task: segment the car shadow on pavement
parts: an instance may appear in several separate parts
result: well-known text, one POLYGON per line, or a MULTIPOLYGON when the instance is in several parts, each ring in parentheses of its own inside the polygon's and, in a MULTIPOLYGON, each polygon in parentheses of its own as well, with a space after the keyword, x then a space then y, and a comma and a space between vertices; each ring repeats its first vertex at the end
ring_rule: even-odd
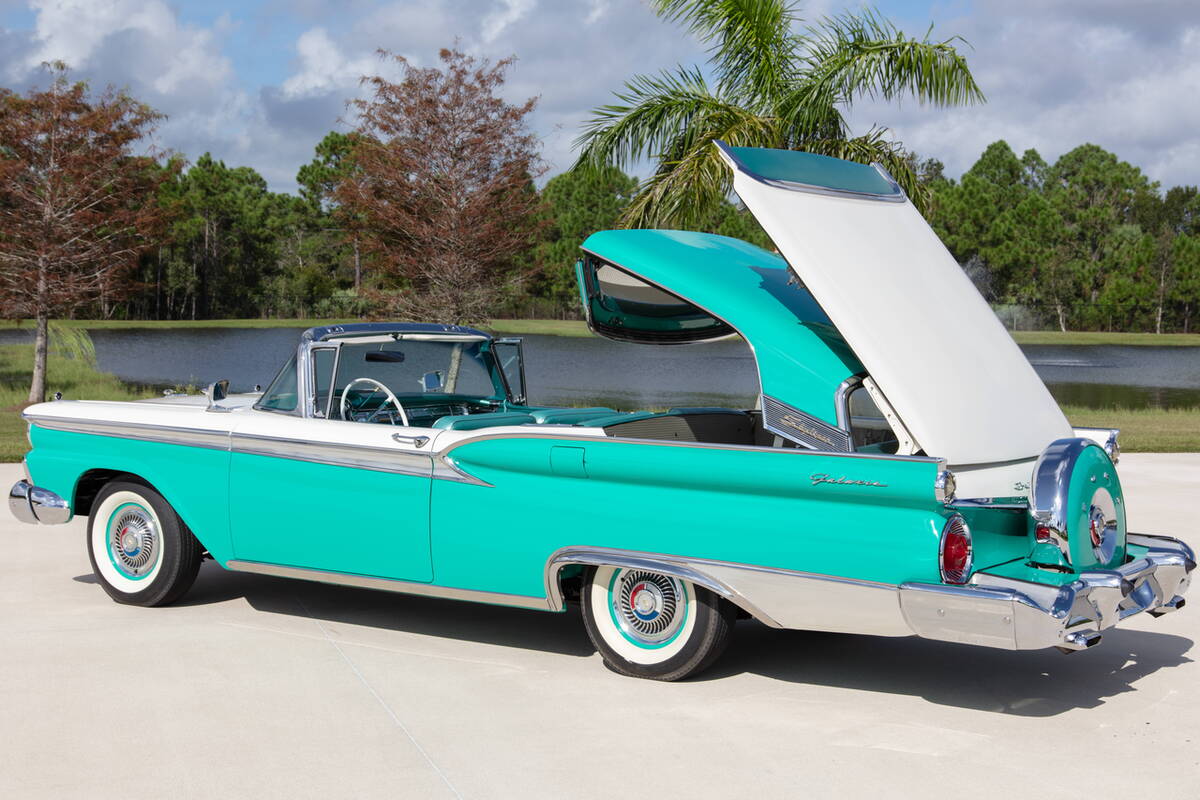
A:
POLYGON ((1010 651, 940 642, 913 637, 891 638, 814 632, 774 630, 753 621, 740 622, 726 654, 697 680, 715 680, 745 672, 798 683, 918 696, 937 704, 1020 716, 1049 717, 1075 709, 1100 706, 1110 697, 1137 690, 1136 681, 1159 670, 1191 662, 1187 655, 1195 642, 1183 636, 1128 629, 1106 630, 1101 645, 1091 650, 1066 655, 1056 650, 1010 651))
POLYGON ((585 657, 594 653, 576 609, 560 614, 325 584, 308 581, 227 571, 206 561, 194 586, 176 606, 206 605, 242 598, 257 611, 393 631, 585 657))
MULTIPOLYGON (((750 619, 738 622, 730 646, 721 658, 694 681, 719 680, 741 674, 759 675, 780 681, 919 697, 941 705, 1029 717, 1049 717, 1075 709, 1098 707, 1111 697, 1136 690, 1138 680, 1159 670, 1188 663, 1193 640, 1182 636, 1123 628, 1105 631, 1103 642, 1093 650, 1066 655, 1054 650, 1013 652, 906 637, 895 638, 772 629, 750 619)), ((581 657, 595 654, 575 606, 560 614, 393 593, 229 571, 206 562, 194 587, 175 607, 204 606, 242 599, 258 612, 342 624, 581 657)), ((91 575, 74 578, 86 583, 91 575)))

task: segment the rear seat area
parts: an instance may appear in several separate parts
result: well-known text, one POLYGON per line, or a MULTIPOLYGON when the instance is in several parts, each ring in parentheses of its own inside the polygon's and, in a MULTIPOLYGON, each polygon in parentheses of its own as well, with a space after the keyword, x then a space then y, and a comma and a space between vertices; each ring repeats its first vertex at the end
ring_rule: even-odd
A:
POLYGON ((721 444, 755 445, 754 421, 748 413, 729 408, 702 407, 698 408, 673 408, 666 412, 638 412, 591 419, 586 425, 603 428, 608 436, 622 438, 654 439, 721 444))
POLYGON ((711 407, 681 407, 662 412, 619 412, 607 407, 584 408, 537 408, 522 412, 501 412, 443 416, 433 424, 436 429, 462 431, 504 426, 537 425, 564 425, 602 428, 607 436, 618 438, 670 440, 703 443, 752 445, 756 443, 755 422, 749 413, 731 408, 711 407))

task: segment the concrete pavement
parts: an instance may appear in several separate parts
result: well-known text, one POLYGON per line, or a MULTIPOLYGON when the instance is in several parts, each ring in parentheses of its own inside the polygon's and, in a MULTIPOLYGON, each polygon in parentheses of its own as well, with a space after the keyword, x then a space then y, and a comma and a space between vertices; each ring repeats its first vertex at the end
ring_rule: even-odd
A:
MULTIPOLYGON (((1080 654, 1014 653, 923 641, 781 631, 742 621, 724 659, 698 680, 671 685, 622 678, 602 668, 575 613, 557 615, 403 596, 223 571, 207 562, 192 592, 174 607, 135 609, 112 603, 90 576, 82 519, 61 527, 21 526, 4 510, 0 523, 0 798, 569 797, 917 797, 960 792, 976 798, 1191 797, 1200 794, 1200 673, 1194 644, 1200 637, 1200 594, 1189 609, 1157 620, 1142 616, 1106 634, 1100 647, 1080 654)), ((1200 455, 1129 455, 1121 463, 1133 530, 1170 533, 1200 545, 1200 455)), ((0 487, 19 476, 18 465, 0 465, 0 487)))

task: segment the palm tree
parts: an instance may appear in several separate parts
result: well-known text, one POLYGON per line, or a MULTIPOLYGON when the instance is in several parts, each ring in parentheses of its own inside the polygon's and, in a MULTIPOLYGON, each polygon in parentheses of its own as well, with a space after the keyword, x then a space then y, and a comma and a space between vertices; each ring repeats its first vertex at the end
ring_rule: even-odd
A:
POLYGON ((624 214, 622 223, 631 227, 704 225, 731 190, 731 179, 711 141, 721 139, 732 145, 796 149, 867 163, 878 162, 888 169, 920 209, 926 206, 929 191, 919 183, 907 152, 878 125, 860 136, 851 136, 843 113, 855 99, 915 97, 919 102, 945 106, 982 102, 984 98, 955 44, 961 38, 931 41, 932 26, 920 40, 909 37, 872 11, 822 19, 819 24, 798 32, 799 17, 793 0, 650 0, 658 15, 683 24, 709 45, 711 83, 699 66, 632 77, 613 103, 595 109, 575 145, 583 148, 575 169, 588 169, 608 164, 624 168, 647 156, 658 166, 624 214))

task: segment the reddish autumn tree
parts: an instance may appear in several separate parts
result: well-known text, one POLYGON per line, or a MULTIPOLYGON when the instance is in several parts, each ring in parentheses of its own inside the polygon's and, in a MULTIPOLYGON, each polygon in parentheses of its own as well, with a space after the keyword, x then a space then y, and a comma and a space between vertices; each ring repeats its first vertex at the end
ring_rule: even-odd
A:
POLYGON ((497 96, 513 59, 490 63, 454 50, 440 51, 441 68, 415 68, 402 57, 381 50, 379 55, 398 64, 401 75, 399 83, 377 76, 363 78, 372 96, 350 103, 358 118, 352 151, 354 166, 338 184, 334 197, 379 266, 402 290, 384 309, 390 313, 456 323, 482 322, 500 295, 514 281, 516 259, 532 247, 539 229, 539 199, 531 181, 543 170, 537 138, 527 129, 527 117, 536 105, 536 97, 514 106, 497 96))
POLYGON ((40 402, 45 396, 48 320, 66 315, 102 296, 110 300, 128 289, 129 273, 160 223, 161 211, 152 194, 166 174, 152 156, 137 152, 162 115, 125 94, 111 89, 94 96, 84 82, 71 82, 65 64, 48 65, 52 84, 45 90, 31 89, 25 96, 0 88, 0 313, 7 318, 33 318, 36 322, 34 367, 29 401, 40 402))

